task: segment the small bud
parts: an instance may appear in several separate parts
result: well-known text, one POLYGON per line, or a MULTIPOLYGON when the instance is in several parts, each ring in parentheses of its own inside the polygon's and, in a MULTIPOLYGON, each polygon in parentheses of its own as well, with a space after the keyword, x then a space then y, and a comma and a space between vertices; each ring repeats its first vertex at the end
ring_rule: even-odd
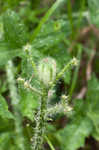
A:
POLYGON ((24 51, 28 51, 31 50, 31 45, 30 44, 26 44, 23 48, 24 51))
POLYGON ((29 123, 25 125, 28 127, 31 125, 29 123))
POLYGON ((31 138, 30 141, 33 142, 33 138, 31 138))
POLYGON ((69 106, 68 106, 64 109, 64 113, 69 112, 73 110, 73 108, 69 106))
POLYGON ((72 60, 72 64, 75 66, 79 65, 78 64, 78 60, 74 57, 72 60))
POLYGON ((61 98, 64 100, 67 100, 68 98, 68 96, 64 95, 63 94, 61 98))
POLYGON ((30 87, 28 82, 26 80, 24 83, 24 87, 28 89, 30 87))
POLYGON ((53 82, 55 80, 56 76, 56 62, 53 58, 49 57, 48 57, 46 58, 45 58, 39 62, 38 69, 38 74, 39 80, 43 82, 46 87, 50 86, 49 85, 49 83, 53 82))
POLYGON ((23 78, 19 77, 17 80, 18 82, 22 82, 22 84, 25 80, 23 78))
POLYGON ((63 95, 61 97, 61 103, 63 106, 67 106, 69 96, 63 95))

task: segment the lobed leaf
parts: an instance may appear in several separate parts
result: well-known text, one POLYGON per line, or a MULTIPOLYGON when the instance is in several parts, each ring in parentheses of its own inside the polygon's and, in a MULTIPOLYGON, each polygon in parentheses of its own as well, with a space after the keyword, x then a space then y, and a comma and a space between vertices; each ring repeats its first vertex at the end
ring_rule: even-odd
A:
POLYGON ((92 127, 91 122, 87 117, 85 118, 82 117, 78 119, 77 117, 76 122, 71 122, 71 124, 68 124, 63 130, 59 131, 58 135, 57 136, 61 144, 61 146, 62 150, 76 150, 81 147, 83 147, 85 142, 85 138, 89 136, 92 130, 92 127))

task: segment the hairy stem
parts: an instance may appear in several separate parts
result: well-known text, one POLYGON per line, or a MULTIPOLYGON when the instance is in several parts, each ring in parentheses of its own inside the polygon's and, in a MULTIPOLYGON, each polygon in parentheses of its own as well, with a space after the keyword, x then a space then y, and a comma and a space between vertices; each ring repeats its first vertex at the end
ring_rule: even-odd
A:
POLYGON ((47 99, 48 91, 44 89, 43 91, 43 95, 41 96, 39 109, 37 115, 36 120, 36 124, 35 131, 32 141, 33 141, 32 145, 32 149, 35 150, 42 150, 42 146, 44 138, 44 136, 46 128, 46 122, 47 118, 46 117, 47 103, 47 99))
POLYGON ((50 88, 53 88, 58 80, 62 77, 64 73, 74 66, 77 66, 78 62, 79 61, 75 58, 74 58, 67 64, 66 64, 64 68, 57 74, 56 78, 53 83, 52 83, 50 88))

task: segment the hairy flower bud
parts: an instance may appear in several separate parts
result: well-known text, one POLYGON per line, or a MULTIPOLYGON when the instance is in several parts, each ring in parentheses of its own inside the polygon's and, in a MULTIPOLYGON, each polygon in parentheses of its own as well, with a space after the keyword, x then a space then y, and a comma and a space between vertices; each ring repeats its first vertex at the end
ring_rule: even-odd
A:
POLYGON ((43 82, 46 87, 50 86, 49 85, 49 83, 53 82, 56 76, 56 62, 53 58, 49 57, 45 58, 39 62, 38 69, 38 74, 39 80, 43 82))

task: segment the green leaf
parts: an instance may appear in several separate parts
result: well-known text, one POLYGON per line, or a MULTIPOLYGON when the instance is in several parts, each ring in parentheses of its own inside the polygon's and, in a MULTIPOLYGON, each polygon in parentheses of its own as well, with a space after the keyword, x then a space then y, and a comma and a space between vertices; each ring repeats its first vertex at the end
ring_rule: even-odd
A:
POLYGON ((90 15, 91 23, 97 26, 98 28, 99 26, 99 1, 97 0, 88 0, 88 4, 90 15))
POLYGON ((14 119, 13 121, 11 117, 11 119, 9 118, 5 118, 0 116, 0 133, 9 132, 13 130, 14 130, 14 119))
POLYGON ((0 95, 0 116, 4 118, 13 119, 13 115, 11 113, 8 109, 8 106, 4 98, 0 95))
POLYGON ((8 132, 0 134, 0 150, 6 150, 8 146, 10 150, 18 150, 17 145, 15 145, 14 140, 15 139, 16 141, 16 138, 14 134, 10 132, 8 132))
POLYGON ((38 96, 35 94, 31 92, 21 88, 20 86, 20 108, 23 116, 28 118, 32 120, 33 120, 34 114, 34 112, 33 112, 38 106, 38 96))
POLYGON ((99 81, 94 74, 91 79, 91 80, 88 81, 88 89, 86 98, 88 102, 89 108, 90 110, 94 110, 92 109, 97 110, 98 110, 98 105, 97 105, 99 102, 99 81))
POLYGON ((92 134, 95 138, 99 140, 99 80, 94 76, 93 75, 90 81, 89 79, 88 86, 87 96, 86 96, 88 108, 87 109, 87 116, 91 119, 93 123, 95 128, 94 129, 93 133, 92 134))
POLYGON ((18 15, 13 11, 9 10, 3 14, 3 23, 4 33, 4 37, 5 41, 9 44, 9 48, 15 49, 20 48, 27 42, 27 36, 26 29, 24 25, 18 15))
POLYGON ((59 131, 59 134, 58 132, 57 136, 61 144, 61 146, 62 150, 77 150, 79 148, 84 146, 85 138, 89 136, 92 130, 92 126, 91 122, 88 118, 84 118, 82 117, 80 118, 76 118, 74 122, 72 122, 66 126, 63 130, 59 131))
POLYGON ((59 0, 55 1, 55 2, 52 6, 46 13, 45 15, 41 20, 39 24, 32 35, 30 40, 33 41, 38 35, 38 34, 40 31, 42 27, 48 20, 53 13, 57 8, 64 0, 59 0))
POLYGON ((60 44, 67 35, 68 37, 69 31, 70 30, 69 23, 66 21, 62 20, 59 20, 55 21, 51 21, 43 25, 42 29, 41 30, 36 38, 37 39, 34 39, 32 43, 34 48, 37 49, 41 49, 43 48, 45 50, 49 50, 47 49, 54 47, 52 46, 56 46, 59 42, 60 44), (65 34, 66 33, 68 34, 65 34))
POLYGON ((3 27, 2 18, 0 16, 0 41, 3 37, 4 33, 3 27))
POLYGON ((0 150, 5 150, 6 149, 6 145, 9 145, 9 133, 2 133, 4 134, 0 134, 0 150))
POLYGON ((9 45, 3 41, 1 41, 0 44, 0 66, 5 65, 8 61, 8 60, 12 59, 17 56, 21 57, 23 55, 23 51, 21 49, 17 49, 13 50, 14 49, 9 48, 9 45))
POLYGON ((27 33, 25 25, 23 24, 18 15, 13 11, 9 10, 5 12, 0 19, 0 36, 1 34, 0 43, 0 65, 3 65, 7 63, 8 61, 8 60, 12 59, 17 56, 22 56, 23 52, 24 53, 22 49, 23 45, 26 44, 28 38, 27 37, 27 33))

